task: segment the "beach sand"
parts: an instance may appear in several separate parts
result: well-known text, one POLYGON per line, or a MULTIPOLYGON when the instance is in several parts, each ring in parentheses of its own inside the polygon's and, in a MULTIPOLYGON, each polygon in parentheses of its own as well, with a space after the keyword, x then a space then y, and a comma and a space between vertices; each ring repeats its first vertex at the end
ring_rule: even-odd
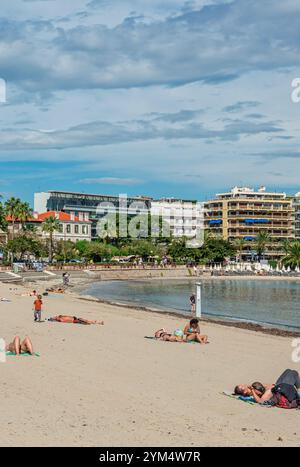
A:
MULTIPOLYGON (((15 335, 22 337, 29 334, 40 357, 7 357, 6 363, 0 363, 1 413, 2 428, 0 446, 201 446, 298 446, 300 437, 300 411, 255 406, 224 396, 221 391, 232 388, 237 383, 259 380, 272 383, 286 367, 300 370, 300 364, 291 363, 292 350, 292 338, 275 336, 204 322, 201 327, 210 337, 210 345, 168 343, 145 339, 144 335, 152 335, 157 328, 165 327, 172 331, 186 322, 182 318, 123 308, 102 303, 85 301, 72 294, 45 297, 44 318, 59 314, 69 314, 91 319, 104 319, 105 325, 86 326, 46 322, 33 323, 32 298, 15 295, 24 292, 24 287, 4 284, 0 284, 0 296, 12 299, 11 303, 0 302, 1 336, 8 342, 15 335)), ((47 284, 36 286, 42 292, 47 284)))

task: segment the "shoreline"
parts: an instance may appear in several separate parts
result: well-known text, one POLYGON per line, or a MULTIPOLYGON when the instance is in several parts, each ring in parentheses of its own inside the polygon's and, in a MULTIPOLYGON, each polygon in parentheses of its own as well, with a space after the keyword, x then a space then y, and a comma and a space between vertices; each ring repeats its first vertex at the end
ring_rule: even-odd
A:
MULTIPOLYGON (((110 281, 114 282, 127 281, 131 282, 156 281, 173 281, 199 280, 199 277, 193 277, 162 278, 152 277, 139 279, 135 278, 98 280, 94 277, 75 278, 66 294, 77 298, 83 301, 92 302, 109 305, 123 309, 127 309, 141 311, 159 316, 166 316, 187 319, 193 316, 187 312, 185 313, 178 310, 165 310, 145 305, 137 305, 133 303, 128 303, 120 302, 108 299, 102 299, 89 295, 81 294, 88 286, 100 282, 106 282, 110 281)), ((234 328, 247 330, 258 333, 275 336, 296 338, 300 338, 300 331, 284 326, 280 327, 276 324, 248 322, 245 320, 240 320, 228 317, 227 319, 216 315, 210 316, 206 315, 201 317, 201 322, 234 328)), ((218 280, 235 279, 235 276, 213 276, 211 277, 203 277, 204 281, 213 279, 218 280)), ((43 279, 30 282, 18 284, 28 288, 30 284, 38 284, 44 286, 45 282, 43 279)), ((60 278, 53 278, 47 282, 51 285, 61 284, 60 278)), ((252 280, 252 276, 237 277, 240 279, 252 280)), ((264 276, 260 277, 254 276, 256 280, 262 279, 267 280, 270 278, 264 276)), ((281 277, 282 281, 290 278, 281 277)), ((272 280, 278 279, 273 277, 272 280)))
MULTIPOLYGON (((242 329, 274 336, 298 338, 300 337, 300 330, 296 331, 287 329, 283 329, 276 327, 268 327, 266 325, 244 321, 239 321, 222 319, 217 317, 213 318, 205 317, 201 316, 200 322, 211 324, 215 324, 228 327, 242 329)), ((113 306, 125 309, 129 309, 139 311, 143 311, 151 314, 155 314, 161 316, 166 316, 187 319, 194 317, 191 313, 182 313, 174 311, 174 312, 167 310, 165 311, 158 309, 145 306, 140 306, 132 304, 127 304, 110 300, 100 299, 96 297, 86 295, 82 295, 76 292, 70 293, 78 298, 78 299, 89 302, 94 302, 113 306)))

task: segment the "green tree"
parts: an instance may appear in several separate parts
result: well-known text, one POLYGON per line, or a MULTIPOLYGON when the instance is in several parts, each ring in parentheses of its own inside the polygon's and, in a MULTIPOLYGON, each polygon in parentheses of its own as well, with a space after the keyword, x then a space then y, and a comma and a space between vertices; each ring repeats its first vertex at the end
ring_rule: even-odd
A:
POLYGON ((300 267, 300 243, 298 242, 291 242, 288 248, 287 255, 283 258, 282 262, 285 266, 289 266, 293 269, 297 268, 295 267, 300 267))
POLYGON ((205 239, 203 246, 199 249, 200 257, 202 263, 211 262, 222 263, 226 258, 234 256, 236 252, 235 246, 228 241, 223 239, 222 237, 210 237, 210 236, 205 239))
POLYGON ((20 217, 22 203, 20 199, 18 198, 12 197, 6 201, 5 204, 5 212, 7 216, 11 219, 12 225, 12 234, 11 238, 14 239, 15 233, 15 224, 16 222, 20 217))
POLYGON ((271 242, 271 238, 268 232, 261 230, 263 231, 259 231, 256 237, 255 241, 255 245, 257 253, 259 259, 263 259, 263 257, 267 249, 268 244, 271 242))
POLYGON ((25 224, 33 215, 33 211, 30 206, 29 203, 25 202, 20 202, 18 212, 18 219, 21 222, 23 230, 24 230, 25 224))
POLYGON ((53 243, 54 233, 60 231, 61 227, 60 223, 58 219, 52 216, 46 218, 42 225, 42 231, 49 234, 49 259, 51 265, 53 261, 54 241, 53 243))
POLYGON ((241 259, 242 257, 243 251, 245 247, 246 241, 242 238, 237 238, 233 243, 233 245, 236 249, 237 254, 237 258, 235 259, 241 259))
POLYGON ((59 261, 68 261, 72 259, 75 259, 79 257, 79 251, 78 251, 75 243, 69 240, 65 241, 66 240, 61 240, 56 243, 55 248, 55 258, 59 261))
POLYGON ((6 213, 2 203, 0 201, 0 230, 5 231, 7 230, 7 224, 6 217, 6 213))
POLYGON ((45 244, 39 239, 31 235, 25 234, 21 234, 14 237, 14 239, 10 239, 5 247, 6 251, 12 254, 12 257, 16 257, 19 261, 20 260, 24 259, 25 255, 29 256, 32 255, 37 258, 41 258, 45 253, 45 244))

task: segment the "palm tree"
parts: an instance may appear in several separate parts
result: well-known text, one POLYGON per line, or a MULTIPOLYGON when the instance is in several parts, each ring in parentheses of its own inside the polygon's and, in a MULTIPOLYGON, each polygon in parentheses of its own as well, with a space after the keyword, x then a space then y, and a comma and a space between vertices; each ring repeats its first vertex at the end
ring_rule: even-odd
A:
POLYGON ((237 253, 237 259, 242 259, 242 255, 246 242, 243 238, 239 238, 235 240, 233 244, 236 249, 237 253))
POLYGON ((6 231, 7 227, 6 216, 5 210, 1 202, 0 203, 0 230, 5 231, 6 231))
POLYGON ((285 240, 281 243, 282 249, 287 256, 288 254, 289 253, 292 242, 289 240, 285 240))
POLYGON ((58 219, 52 216, 49 217, 44 220, 42 227, 43 232, 49 233, 50 240, 49 245, 49 260, 51 264, 53 260, 53 236, 55 232, 60 231, 61 227, 60 228, 60 223, 58 219))
POLYGON ((257 254, 260 260, 262 259, 267 248, 268 243, 270 243, 271 239, 271 238, 268 232, 261 230, 263 231, 259 231, 256 237, 256 242, 255 240, 257 254))
POLYGON ((289 266, 293 269, 297 268, 295 267, 300 267, 300 243, 298 242, 291 242, 288 249, 286 256, 283 258, 282 262, 285 266, 289 266))
POLYGON ((19 219, 21 206, 22 204, 21 200, 18 198, 11 197, 13 198, 11 198, 5 202, 5 210, 6 216, 7 216, 11 219, 12 223, 12 239, 14 239, 15 233, 15 222, 19 219))
POLYGON ((18 218, 22 224, 23 229, 24 229, 24 225, 26 221, 28 221, 29 218, 33 216, 33 211, 30 207, 29 203, 25 202, 21 202, 19 208, 19 216, 18 218))

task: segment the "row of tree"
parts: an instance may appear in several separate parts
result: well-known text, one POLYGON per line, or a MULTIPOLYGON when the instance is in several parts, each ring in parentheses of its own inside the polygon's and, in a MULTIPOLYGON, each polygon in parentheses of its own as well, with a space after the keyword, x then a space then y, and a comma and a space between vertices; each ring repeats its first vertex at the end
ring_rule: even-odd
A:
MULTIPOLYGON (((121 238, 117 235, 108 236, 91 242, 81 240, 76 243, 69 241, 54 241, 54 234, 61 229, 60 221, 53 217, 46 218, 42 225, 42 230, 48 234, 46 239, 41 238, 33 228, 28 228, 27 221, 34 215, 28 203, 24 202, 17 198, 11 198, 4 203, 0 203, 0 229, 6 232, 8 227, 7 218, 11 221, 12 227, 7 241, 0 246, 7 258, 12 258, 22 259, 31 255, 38 259, 48 257, 51 264, 54 259, 61 262, 77 259, 93 262, 111 261, 114 256, 140 256, 146 261, 150 259, 157 260, 167 256, 176 262, 192 262, 205 264, 210 263, 221 263, 227 258, 241 259, 244 254, 247 244, 245 240, 239 239, 233 243, 206 232, 203 245, 198 248, 188 248, 187 238, 174 238, 161 235, 155 238, 121 238), (18 232, 14 229, 18 222, 18 232)), ((300 267, 300 243, 286 241, 277 246, 286 253, 282 261, 286 265, 293 267, 300 267)), ((253 247, 259 259, 262 259, 269 248, 272 240, 267 232, 261 230, 253 243, 253 247)), ((163 222, 158 223, 163 232, 163 222)))

